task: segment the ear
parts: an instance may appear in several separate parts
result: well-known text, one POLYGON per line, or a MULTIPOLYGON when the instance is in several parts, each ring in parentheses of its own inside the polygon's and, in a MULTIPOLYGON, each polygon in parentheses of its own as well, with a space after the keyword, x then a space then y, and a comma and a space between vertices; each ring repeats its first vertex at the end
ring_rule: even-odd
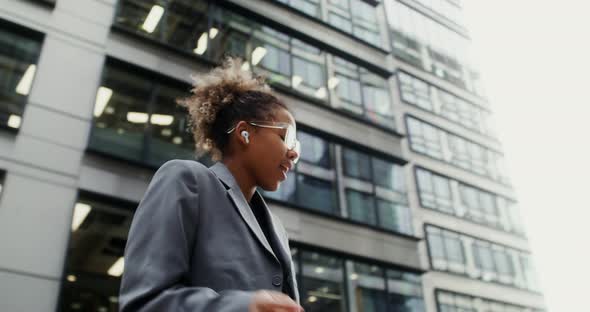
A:
POLYGON ((251 140, 252 131, 251 127, 247 122, 243 121, 239 121, 236 125, 236 127, 233 134, 237 136, 237 140, 244 146, 249 144, 249 140, 251 140), (249 139, 247 139, 243 136, 241 135, 242 131, 247 131, 249 134, 249 139))

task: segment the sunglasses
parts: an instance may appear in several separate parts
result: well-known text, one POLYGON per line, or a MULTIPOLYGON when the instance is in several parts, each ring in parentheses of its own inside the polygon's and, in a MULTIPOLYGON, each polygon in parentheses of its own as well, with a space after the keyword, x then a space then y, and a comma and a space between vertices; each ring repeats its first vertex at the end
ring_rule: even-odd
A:
MULTIPOLYGON (((277 122, 255 121, 257 122, 248 122, 250 125, 263 128, 280 129, 286 129, 285 135, 283 141, 289 150, 294 150, 297 154, 297 158, 292 161, 295 163, 297 163, 301 151, 300 144, 296 137, 296 127, 289 123, 277 122)), ((229 133, 228 134, 234 131, 236 127, 234 126, 225 133, 229 133)))

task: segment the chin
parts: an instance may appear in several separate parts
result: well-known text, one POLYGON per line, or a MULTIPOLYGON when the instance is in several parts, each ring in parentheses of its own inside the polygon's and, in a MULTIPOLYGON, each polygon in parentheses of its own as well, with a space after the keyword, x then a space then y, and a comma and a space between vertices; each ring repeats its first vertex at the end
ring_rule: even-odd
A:
POLYGON ((265 183, 265 185, 263 185, 259 186, 264 190, 269 192, 273 192, 279 189, 280 181, 277 181, 273 183, 265 183))

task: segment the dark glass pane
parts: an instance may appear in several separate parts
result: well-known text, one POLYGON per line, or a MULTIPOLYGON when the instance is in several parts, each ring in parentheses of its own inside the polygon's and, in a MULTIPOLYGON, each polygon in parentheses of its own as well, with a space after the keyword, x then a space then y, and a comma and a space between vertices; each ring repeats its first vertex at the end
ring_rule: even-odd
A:
POLYGON ((165 43, 182 50, 194 52, 199 55, 203 55, 207 51, 208 45, 208 35, 212 37, 219 30, 215 29, 208 29, 207 13, 208 7, 207 1, 201 0, 194 1, 188 0, 152 0, 148 1, 132 0, 120 0, 117 13, 115 20, 115 24, 129 30, 165 43))
POLYGON ((94 114, 94 126, 89 145, 93 149, 127 159, 142 161, 144 150, 145 131, 149 117, 148 110, 148 103, 152 100, 154 84, 148 79, 132 71, 123 69, 112 65, 106 65, 103 81, 97 92, 94 114))
POLYGON ((347 148, 343 148, 342 151, 343 159, 344 173, 348 176, 364 180, 371 181, 371 173, 370 156, 366 154, 347 148))
POLYGON ((301 284, 301 303, 305 311, 324 312, 338 312, 345 311, 345 295, 343 281, 343 264, 342 260, 334 257, 324 255, 314 252, 302 252, 302 256, 303 274, 301 284))
POLYGON ((426 312, 425 307, 423 299, 420 297, 416 297, 406 296, 398 294, 389 294, 389 303, 387 311, 390 312, 426 312))
POLYGON ((332 162, 331 155, 328 142, 320 138, 304 132, 299 131, 297 135, 299 140, 301 144, 301 153, 300 157, 301 161, 304 161, 321 167, 328 168, 332 168, 332 162))
POLYGON ((350 190, 346 190, 346 195, 349 217, 351 219, 356 221, 373 225, 376 225, 375 204, 374 199, 372 195, 352 190, 348 189, 350 190))
POLYGON ((41 47, 41 40, 24 35, 10 27, 0 24, 0 127, 20 128, 25 104, 33 83, 37 66, 36 65, 39 55, 41 47))
POLYGON ((121 158, 140 162, 157 167, 171 159, 195 159, 192 133, 189 129, 186 112, 175 103, 177 99, 187 95, 189 87, 179 82, 175 82, 155 74, 146 73, 129 66, 113 61, 108 61, 104 70, 103 81, 98 89, 94 111, 94 125, 88 146, 93 150, 121 158))
POLYGON ((182 87, 176 85, 175 87, 162 85, 156 94, 154 105, 150 119, 151 134, 148 147, 147 162, 158 167, 170 159, 195 159, 193 135, 188 126, 188 116, 186 110, 180 108, 176 103, 176 99, 187 94, 188 91, 182 92, 182 87))
POLYGON ((64 273, 65 279, 62 284, 62 293, 60 305, 60 311, 99 311, 114 312, 118 311, 118 296, 122 271, 122 259, 128 233, 128 227, 133 214, 132 210, 93 200, 82 198, 75 204, 72 225, 72 231, 67 254, 66 268, 64 273))
POLYGON ((218 32, 217 28, 208 29, 207 10, 208 5, 205 1, 183 0, 169 0, 166 7, 164 23, 161 25, 162 29, 162 36, 161 40, 177 48, 192 51, 201 55, 205 53, 210 42, 214 40, 218 32), (201 37, 208 38, 209 42, 201 37))
POLYGON ((331 214, 336 214, 337 198, 335 188, 333 182, 319 179, 299 173, 297 174, 297 203, 302 206, 311 209, 331 214))
POLYGON ((218 29, 218 33, 214 38, 210 40, 211 47, 210 52, 211 58, 216 61, 222 61, 223 57, 228 56, 237 56, 246 59, 246 52, 252 28, 251 25, 253 23, 244 17, 234 14, 226 10, 216 9, 213 14, 213 22, 214 28, 218 29))
POLYGON ((379 215, 379 226, 387 229, 404 233, 409 233, 411 228, 410 219, 408 216, 409 211, 408 207, 403 205, 379 199, 377 201, 377 207, 379 215))
POLYGON ((405 177, 402 167, 393 163, 377 158, 373 158, 373 177, 375 184, 391 190, 394 190, 398 192, 404 193, 406 192, 405 177))

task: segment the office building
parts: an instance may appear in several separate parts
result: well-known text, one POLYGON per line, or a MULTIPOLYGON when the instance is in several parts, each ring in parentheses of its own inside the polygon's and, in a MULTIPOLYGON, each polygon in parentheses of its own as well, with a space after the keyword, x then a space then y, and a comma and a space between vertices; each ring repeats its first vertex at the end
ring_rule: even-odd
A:
POLYGON ((169 158, 195 159, 185 113, 174 101, 190 93, 191 74, 207 71, 229 54, 245 58, 244 69, 266 75, 273 88, 290 105, 298 123, 298 136, 303 148, 300 162, 277 192, 264 194, 275 214, 281 218, 290 236, 303 307, 308 311, 503 312, 536 312, 545 310, 513 189, 504 165, 502 148, 494 133, 490 106, 486 100, 479 74, 469 55, 469 35, 461 19, 461 0, 33 0, 2 0, 0 7, 0 311, 117 311, 120 277, 124 269, 123 251, 133 214, 155 170, 169 158))

